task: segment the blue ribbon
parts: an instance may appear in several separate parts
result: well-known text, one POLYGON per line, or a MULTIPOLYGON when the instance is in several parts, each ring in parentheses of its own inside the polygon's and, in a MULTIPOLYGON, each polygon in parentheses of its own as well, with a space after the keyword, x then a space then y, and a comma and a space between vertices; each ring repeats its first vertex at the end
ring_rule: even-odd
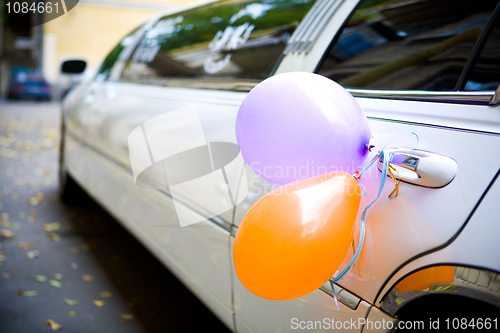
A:
POLYGON ((365 228, 365 223, 367 210, 375 203, 380 196, 384 186, 387 175, 389 163, 392 161, 393 155, 391 154, 387 157, 383 151, 377 155, 375 159, 371 161, 369 165, 359 174, 361 174, 373 165, 374 161, 382 156, 383 162, 381 180, 378 193, 376 198, 365 208, 361 216, 360 223, 360 237, 358 246, 351 260, 347 266, 338 276, 333 279, 333 282, 337 282, 344 277, 356 262, 363 246, 366 231, 365 228))
MULTIPOLYGON (((331 282, 336 283, 344 277, 350 270, 357 260, 363 246, 366 232, 365 227, 366 214, 368 209, 375 203, 380 196, 386 181, 388 171, 389 163, 392 162, 393 154, 389 152, 388 156, 384 151, 387 146, 397 137, 403 133, 395 135, 392 139, 388 141, 382 149, 362 171, 357 175, 357 179, 367 170, 379 159, 382 158, 383 162, 381 179, 379 189, 377 196, 364 210, 361 216, 360 223, 360 234, 359 243, 353 256, 351 260, 345 269, 336 277, 332 279, 329 279, 332 287, 332 291, 334 294, 333 284, 331 282)), ((417 142, 419 142, 419 138, 417 134, 413 132, 409 132, 417 137, 417 142)))

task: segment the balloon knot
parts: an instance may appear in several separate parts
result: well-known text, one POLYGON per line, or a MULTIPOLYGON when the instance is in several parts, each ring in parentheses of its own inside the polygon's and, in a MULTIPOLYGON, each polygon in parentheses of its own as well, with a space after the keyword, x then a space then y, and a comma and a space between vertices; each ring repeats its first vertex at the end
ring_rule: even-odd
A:
POLYGON ((361 175, 360 171, 356 171, 354 177, 355 178, 359 180, 360 178, 361 180, 361 175))

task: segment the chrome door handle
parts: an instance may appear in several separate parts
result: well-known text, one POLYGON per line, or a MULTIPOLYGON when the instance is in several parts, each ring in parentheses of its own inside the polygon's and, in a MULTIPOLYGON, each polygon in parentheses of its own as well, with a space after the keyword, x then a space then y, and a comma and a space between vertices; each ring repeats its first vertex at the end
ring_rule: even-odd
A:
MULTIPOLYGON (((458 166, 455 160, 449 157, 443 155, 421 150, 406 148, 393 147, 384 150, 387 157, 389 153, 394 156, 390 165, 395 169, 394 176, 398 179, 404 182, 420 186, 431 188, 439 188, 448 185, 455 177, 458 170, 458 166)), ((381 172, 383 163, 382 159, 378 160, 378 168, 381 172)))

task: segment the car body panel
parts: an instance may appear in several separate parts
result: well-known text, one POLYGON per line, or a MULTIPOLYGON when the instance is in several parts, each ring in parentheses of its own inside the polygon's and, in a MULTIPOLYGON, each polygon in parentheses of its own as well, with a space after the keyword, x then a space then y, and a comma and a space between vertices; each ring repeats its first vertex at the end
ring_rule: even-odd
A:
MULTIPOLYGON (((494 153, 494 149, 500 142, 500 114, 497 107, 460 104, 369 98, 356 98, 368 118, 374 136, 371 143, 377 151, 395 137, 390 146, 424 150, 450 157, 457 161, 459 169, 457 176, 448 186, 440 189, 429 189, 403 183, 400 188, 399 197, 393 200, 386 199, 395 186, 389 180, 377 203, 369 211, 367 217, 367 238, 359 260, 352 271, 338 283, 342 286, 369 302, 374 302, 379 290, 394 271, 407 261, 423 252, 429 251, 446 243, 458 233, 500 167, 500 155, 494 153), (477 162, 486 159, 479 172, 477 162), (419 143, 409 132, 418 133, 419 143)), ((310 53, 293 53, 285 55, 276 73, 299 71, 314 71, 319 61, 318 54, 314 52, 323 46, 323 55, 341 25, 355 6, 355 2, 347 2, 334 13, 329 24, 335 25, 336 29, 325 28, 310 53), (350 11, 343 12, 344 7, 350 11)), ((249 196, 236 208, 234 224, 238 226, 248 209, 266 193, 275 187, 259 177, 247 167, 249 178, 249 196)), ((361 207, 365 207, 375 198, 380 182, 380 172, 373 167, 361 180, 369 196, 362 199, 361 207)), ((352 255, 352 250, 339 270, 346 266, 352 255)), ((369 157, 358 170, 368 163, 369 157)), ((343 170, 353 173, 357 170, 343 170)), ((359 221, 362 208, 356 220, 359 221)))
MULTIPOLYGON (((99 78, 82 84, 71 92, 63 103, 69 172, 92 196, 114 215, 184 282, 229 328, 244 332, 293 331, 290 319, 307 320, 365 318, 371 314, 378 319, 386 315, 370 305, 380 306, 381 297, 403 276, 421 267, 442 263, 477 265, 500 272, 500 263, 494 256, 496 228, 493 216, 498 216, 496 201, 498 186, 493 187, 470 220, 471 215, 499 170, 500 116, 498 107, 441 101, 430 102, 392 99, 371 97, 355 97, 369 119, 375 149, 361 166, 346 171, 352 173, 360 169, 390 140, 390 146, 418 149, 448 156, 458 163, 458 173, 450 184, 442 188, 432 189, 401 183, 398 198, 390 200, 386 197, 395 188, 389 177, 379 200, 368 212, 366 241, 357 264, 338 284, 362 300, 355 311, 339 302, 342 311, 338 312, 334 298, 320 290, 295 300, 285 301, 269 301, 254 295, 241 284, 232 264, 232 251, 235 233, 246 213, 256 201, 276 187, 258 176, 246 165, 235 163, 228 171, 229 183, 238 184, 236 202, 241 202, 219 215, 210 209, 228 198, 223 183, 215 187, 212 195, 203 199, 201 205, 195 199, 198 189, 191 187, 193 197, 180 202, 186 214, 205 221, 183 228, 179 226, 178 209, 168 188, 150 190, 139 187, 134 181, 128 148, 128 135, 144 123, 166 113, 191 106, 196 108, 207 141, 236 143, 235 124, 238 108, 247 94, 204 85, 204 89, 177 87, 174 79, 166 86, 119 82, 120 73, 138 41, 139 37, 125 48, 108 78, 99 78)), ((357 4, 356 0, 337 0, 337 6, 324 26, 318 29, 310 52, 292 52, 283 56, 275 73, 300 71, 314 72, 333 39, 357 4)), ((375 197, 379 187, 381 174, 374 166, 359 180, 369 196, 362 198, 361 207, 366 207, 375 197)), ((143 26, 140 35, 164 15, 158 15, 143 26)), ((356 247, 359 231, 360 209, 357 219, 354 241, 356 247)), ((353 255, 354 246, 338 270, 345 267, 353 255)))
MULTIPOLYGON (((228 247, 229 232, 209 221, 182 228, 179 224, 172 199, 168 194, 157 190, 153 191, 139 187, 135 184, 131 172, 92 148, 84 145, 79 151, 83 160, 92 162, 84 166, 88 176, 84 184, 85 188, 89 194, 112 214, 154 254, 175 273, 177 277, 203 301, 228 327, 232 327, 231 287, 228 247), (200 253, 197 249, 201 246, 205 250, 200 253)), ((71 174, 76 176, 79 183, 83 181, 74 170, 70 169, 71 174)))
MULTIPOLYGON (((417 258, 406 265, 399 270, 387 280, 380 292, 375 305, 380 306, 380 303, 389 290, 395 286, 401 278, 423 267, 438 265, 451 265, 469 267, 475 267, 488 270, 494 272, 500 272, 500 260, 498 257, 496 249, 498 245, 498 236, 500 232, 500 227, 498 223, 498 218, 500 211, 497 198, 500 194, 500 185, 497 174, 495 182, 491 185, 487 193, 463 229, 451 243, 444 247, 436 251, 417 258)), ((485 288, 489 288, 498 292, 500 285, 498 282, 492 282, 489 286, 486 284, 485 288)))
MULTIPOLYGON (((401 264, 417 255, 446 243, 458 232, 500 167, 500 156, 492 154, 492 149, 500 143, 500 136, 417 125, 377 119, 368 119, 374 136, 372 143, 378 149, 398 134, 403 133, 392 142, 390 146, 405 147, 438 153, 453 158, 459 166, 459 171, 456 177, 448 186, 438 189, 432 189, 401 183, 399 196, 391 201, 387 197, 395 187, 389 178, 380 198, 367 214, 367 237, 358 262, 353 269, 339 284, 369 302, 374 302, 379 289, 385 281, 401 264), (476 161, 483 159, 488 155, 488 163, 482 166, 479 174, 476 161), (420 140, 418 144, 411 132, 418 133, 420 140), (464 143, 457 146, 456 142, 464 143)), ((257 175, 248 169, 250 194, 235 210, 235 224, 239 225, 247 210, 263 195, 274 187, 267 182, 256 179, 257 175)), ((362 176, 361 182, 369 196, 362 198, 361 207, 366 207, 376 196, 380 182, 380 173, 375 167, 362 176)), ((369 117, 377 114, 373 109, 364 108, 369 117)), ((352 250, 338 271, 348 263, 352 256, 352 250)), ((396 102, 402 109, 405 105, 396 101, 385 101, 384 106, 396 102)), ((419 107, 430 108, 432 103, 419 103, 419 107)), ((357 217, 359 221, 362 208, 357 217)), ((372 158, 367 157, 365 164, 372 158)), ((347 170, 352 173, 357 170, 347 170)))
MULTIPOLYGON (((82 111, 87 123, 85 127, 87 131, 85 138, 86 143, 123 166, 131 169, 128 147, 128 138, 132 130, 149 120, 173 110, 180 109, 187 106, 195 106, 200 119, 206 141, 211 142, 227 142, 236 144, 234 125, 239 104, 244 97, 244 93, 220 91, 199 91, 194 89, 162 87, 114 82, 96 82, 89 87, 92 102, 82 111)), ((216 191, 220 194, 204 197, 202 205, 197 211, 209 217, 213 215, 205 211, 221 200, 227 200, 226 192, 216 191)), ((227 170, 227 176, 230 183, 238 183, 243 164, 227 170)), ((230 224, 232 219, 232 209, 218 216, 230 224)), ((164 191, 171 193, 165 187, 164 191)))
POLYGON ((371 307, 370 311, 366 319, 366 323, 363 327, 362 332, 366 333, 367 332, 377 332, 381 333, 384 332, 389 333, 394 331, 389 323, 392 323, 392 327, 397 327, 398 321, 397 319, 388 315, 376 307, 371 307), (371 322, 371 325, 368 323, 371 322))
MULTIPOLYGON (((140 231, 154 242, 148 246, 155 248, 155 252, 168 253, 174 263, 182 267, 191 279, 204 288, 195 292, 205 294, 204 299, 218 305, 216 311, 227 325, 232 325, 231 288, 228 253, 229 230, 232 219, 232 209, 218 215, 216 221, 207 219, 214 215, 207 210, 219 201, 227 199, 227 192, 219 191, 220 195, 203 196, 202 208, 188 201, 185 214, 204 215, 198 220, 206 220, 190 227, 181 228, 177 216, 179 207, 174 206, 170 191, 166 188, 153 191, 141 188, 135 184, 132 175, 127 143, 129 135, 134 128, 155 117, 186 106, 196 105, 206 140, 210 142, 237 142, 233 128, 239 104, 245 95, 244 93, 217 91, 201 91, 189 89, 149 86, 106 81, 91 83, 86 89, 85 100, 78 112, 80 118, 72 117, 74 124, 71 128, 86 128, 81 133, 80 142, 83 152, 79 157, 71 156, 72 160, 82 159, 84 167, 69 165, 70 171, 92 196, 136 233, 140 231), (203 254, 198 253, 200 247, 204 249, 203 254), (84 169, 86 174, 81 176, 84 169)), ((233 183, 238 184, 244 164, 240 162, 225 168, 228 180, 233 183)), ((214 189, 225 188, 223 184, 214 189)))

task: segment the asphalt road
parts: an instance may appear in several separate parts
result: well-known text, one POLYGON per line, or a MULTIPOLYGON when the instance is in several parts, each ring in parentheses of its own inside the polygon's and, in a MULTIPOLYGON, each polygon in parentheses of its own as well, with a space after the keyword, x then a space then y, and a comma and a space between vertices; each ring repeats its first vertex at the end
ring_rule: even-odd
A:
POLYGON ((0 333, 25 333, 52 332, 56 329, 66 332, 229 332, 223 324, 158 261, 117 222, 88 197, 73 207, 60 202, 57 192, 57 179, 60 118, 58 103, 0 103, 0 333))

